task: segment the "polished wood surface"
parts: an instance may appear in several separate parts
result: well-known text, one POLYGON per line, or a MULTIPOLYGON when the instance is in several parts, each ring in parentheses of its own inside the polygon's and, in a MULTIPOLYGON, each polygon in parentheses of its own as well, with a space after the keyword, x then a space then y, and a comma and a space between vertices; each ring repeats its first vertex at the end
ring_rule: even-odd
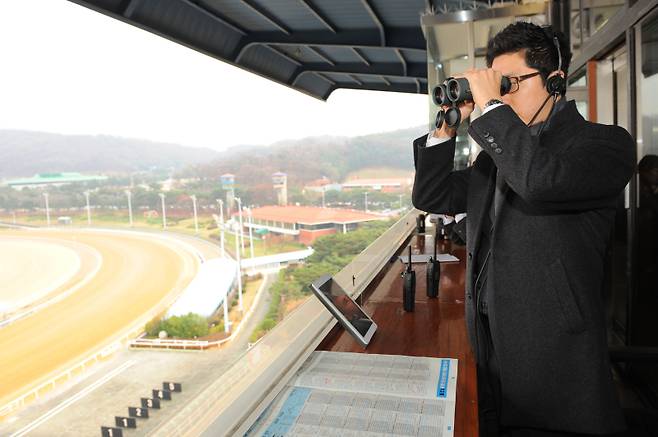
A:
MULTIPOLYGON (((459 262, 441 263, 440 293, 438 298, 427 298, 425 284, 426 268, 424 263, 412 264, 416 274, 416 288, 415 311, 411 313, 404 312, 402 305, 402 273, 405 266, 397 259, 388 265, 365 291, 359 302, 378 325, 378 329, 367 349, 363 349, 339 324, 331 331, 319 346, 318 350, 455 358, 459 360, 456 400, 455 437, 472 437, 478 435, 476 368, 466 330, 464 298, 465 276, 465 248, 447 241, 439 241, 439 253, 449 253, 459 258, 459 262)), ((412 253, 432 253, 433 236, 429 235, 411 236, 412 253)), ((397 255, 408 254, 409 241, 401 247, 397 255)))

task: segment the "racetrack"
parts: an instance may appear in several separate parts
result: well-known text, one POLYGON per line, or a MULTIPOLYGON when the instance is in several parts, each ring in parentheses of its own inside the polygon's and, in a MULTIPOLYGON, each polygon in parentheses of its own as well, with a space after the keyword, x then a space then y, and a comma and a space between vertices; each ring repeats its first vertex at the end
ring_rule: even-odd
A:
MULTIPOLYGON (((49 240, 45 238, 37 238, 13 237, 3 234, 0 240, 0 317, 4 314, 10 314, 37 302, 41 299, 51 294, 55 294, 62 288, 71 286, 77 273, 84 273, 79 253, 88 246, 62 244, 62 240, 49 240)), ((87 258, 91 257, 80 254, 87 258)))
MULTIPOLYGON (((181 246, 151 237, 128 233, 57 231, 1 231, 0 241, 19 245, 18 240, 23 239, 38 248, 38 240, 59 241, 63 247, 87 247, 102 256, 102 264, 88 276, 77 289, 68 295, 0 329, 0 407, 6 403, 77 362, 83 357, 119 338, 159 310, 189 283, 196 272, 197 258, 181 246)), ((68 262, 52 261, 67 273, 63 276, 57 276, 50 267, 42 269, 52 280, 69 282, 64 276, 70 275, 70 258, 68 262)), ((43 279, 39 277, 38 269, 33 269, 30 273, 38 284, 37 289, 44 289, 43 279)), ((27 279, 13 271, 5 272, 17 284, 27 279)), ((5 287, 4 292, 14 300, 19 299, 15 287, 5 287)), ((30 250, 17 250, 16 255, 31 257, 30 250)), ((16 261, 17 266, 34 265, 34 261, 16 261)), ((43 256, 37 264, 48 263, 43 256)), ((55 250, 50 255, 64 254, 55 250)), ((85 254, 79 252, 78 256, 89 256, 89 252, 85 254)), ((6 279, 0 276, 0 282, 4 283, 6 279)), ((36 287, 25 287, 30 290, 36 287)))

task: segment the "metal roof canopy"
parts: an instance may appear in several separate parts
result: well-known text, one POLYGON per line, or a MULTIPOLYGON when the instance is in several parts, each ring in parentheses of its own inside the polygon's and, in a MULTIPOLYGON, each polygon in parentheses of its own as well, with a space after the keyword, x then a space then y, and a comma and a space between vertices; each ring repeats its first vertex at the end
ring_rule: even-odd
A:
POLYGON ((426 43, 420 25, 420 18, 430 4, 428 0, 121 0, 70 0, 76 3, 138 27, 213 57, 325 101, 336 88, 345 88, 420 93, 427 93, 426 43))
POLYGON ((69 0, 143 29, 233 65, 325 101, 334 90, 340 88, 418 93, 427 93, 427 67, 426 42, 421 25, 421 16, 441 14, 450 20, 460 21, 464 13, 514 4, 521 0, 69 0))

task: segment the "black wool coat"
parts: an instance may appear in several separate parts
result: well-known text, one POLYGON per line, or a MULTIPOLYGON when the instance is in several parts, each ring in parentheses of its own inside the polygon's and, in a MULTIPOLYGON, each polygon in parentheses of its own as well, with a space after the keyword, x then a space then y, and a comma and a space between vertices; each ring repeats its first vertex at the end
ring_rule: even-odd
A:
POLYGON ((634 142, 628 132, 619 127, 591 123, 582 118, 572 101, 554 115, 540 139, 532 138, 529 129, 508 105, 490 111, 472 122, 468 133, 483 148, 471 168, 453 171, 455 140, 425 148, 427 135, 414 140, 415 179, 412 197, 413 206, 423 211, 453 215, 467 212, 467 268, 465 298, 467 331, 478 363, 483 357, 483 340, 478 338, 474 262, 477 258, 482 227, 494 195, 496 167, 508 186, 494 224, 490 254, 492 291, 488 299, 488 315, 493 343, 499 363, 502 393, 501 425, 544 428, 583 433, 609 433, 621 431, 625 426, 612 378, 606 336, 602 291, 604 275, 604 255, 611 232, 618 198, 635 170, 634 142))

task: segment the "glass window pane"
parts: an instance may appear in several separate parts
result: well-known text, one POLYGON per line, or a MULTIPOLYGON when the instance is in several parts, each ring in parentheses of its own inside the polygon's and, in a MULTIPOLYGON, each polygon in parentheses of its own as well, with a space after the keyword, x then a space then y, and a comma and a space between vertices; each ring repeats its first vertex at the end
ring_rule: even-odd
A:
MULTIPOLYGON (((639 258, 638 299, 646 303, 655 298, 655 291, 658 286, 658 107, 655 103, 658 96, 658 18, 654 18, 641 25, 639 42, 641 46, 638 52, 639 57, 638 76, 638 142, 638 192, 639 258)), ((646 329, 638 329, 636 338, 644 343, 643 334, 651 337, 646 329)), ((655 317, 646 314, 647 323, 652 320, 654 333, 658 327, 655 323, 655 317)), ((635 305, 639 312, 643 310, 640 302, 640 306, 635 305)))
POLYGON ((574 57, 578 55, 580 51, 582 44, 581 20, 580 7, 579 1, 576 0, 571 2, 571 14, 570 31, 571 35, 570 38, 571 50, 574 57))
POLYGON ((607 23, 618 11, 624 7, 625 1, 623 0, 591 0, 587 1, 583 1, 583 14, 582 18, 583 32, 583 41, 584 43, 607 23))
MULTIPOLYGON (((658 289, 658 108, 655 102, 658 97, 658 16, 653 17, 644 22, 636 34, 638 87, 637 91, 638 107, 638 201, 636 213, 637 217, 637 291, 632 306, 630 339, 633 346, 658 346, 658 341, 655 334, 658 330, 658 322, 655 316, 656 289, 658 289)), ((658 385, 658 376, 655 371, 655 365, 635 364, 632 369, 641 383, 651 387, 655 390, 658 385)))

